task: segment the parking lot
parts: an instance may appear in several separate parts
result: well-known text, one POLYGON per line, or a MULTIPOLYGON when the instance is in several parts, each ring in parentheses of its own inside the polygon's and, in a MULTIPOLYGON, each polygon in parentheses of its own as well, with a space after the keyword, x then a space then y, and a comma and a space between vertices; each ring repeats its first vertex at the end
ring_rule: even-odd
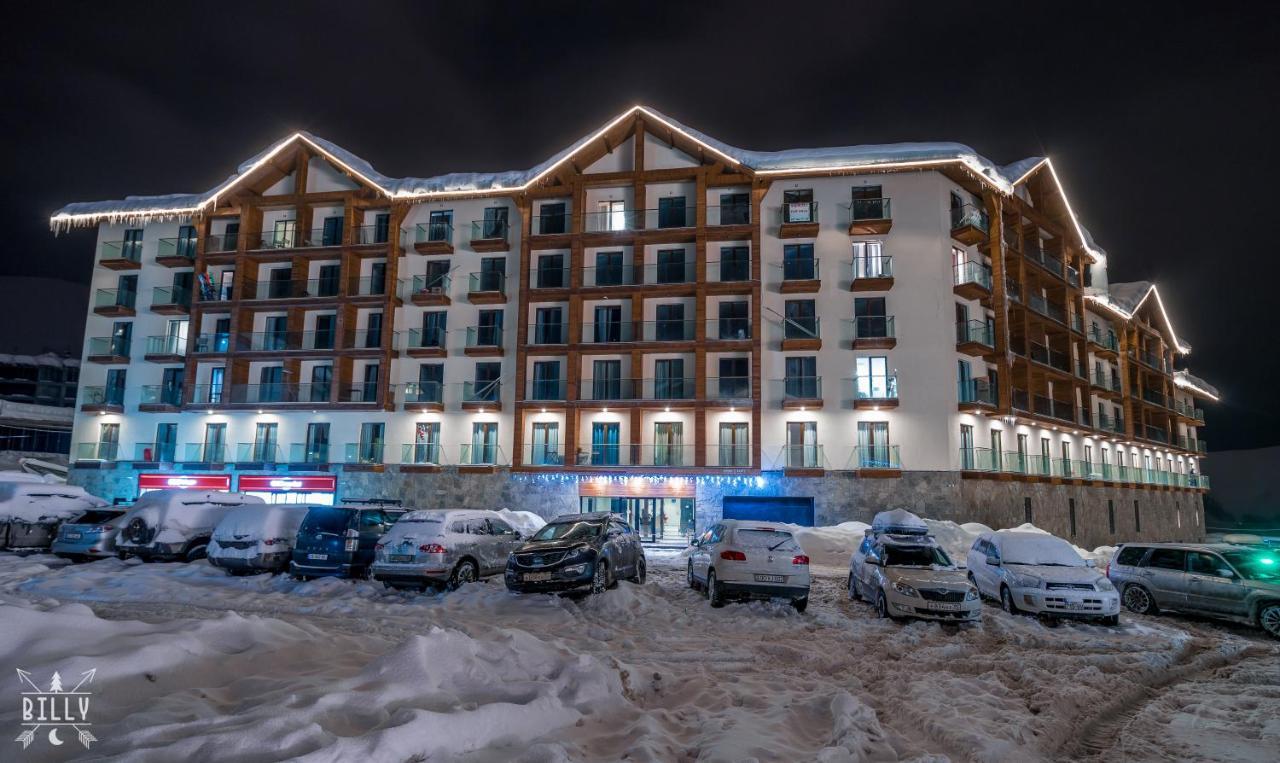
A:
MULTIPOLYGON (((1012 617, 988 605, 979 625, 903 624, 875 619, 869 606, 846 600, 841 569, 816 567, 810 609, 802 615, 782 604, 756 603, 713 609, 686 585, 679 553, 650 551, 650 580, 582 600, 510 595, 496 579, 437 594, 390 592, 373 583, 326 579, 303 583, 280 576, 232 578, 206 564, 128 564, 114 559, 73 567, 47 556, 0 555, 0 618, 12 625, 0 633, 0 671, 76 674, 94 667, 96 753, 143 761, 203 757, 250 761, 300 754, 310 760, 664 760, 1057 760, 1094 756, 1128 760, 1272 760, 1280 732, 1280 644, 1250 629, 1202 621, 1124 616, 1120 628, 1012 617)), ((63 759, 55 748, 32 746, 31 759, 63 759)), ((15 725, 14 711, 5 710, 0 725, 15 725)))

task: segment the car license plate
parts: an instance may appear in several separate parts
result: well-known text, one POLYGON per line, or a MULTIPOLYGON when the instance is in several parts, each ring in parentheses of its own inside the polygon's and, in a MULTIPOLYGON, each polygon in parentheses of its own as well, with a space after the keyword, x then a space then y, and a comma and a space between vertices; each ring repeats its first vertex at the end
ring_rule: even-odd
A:
POLYGON ((932 609, 944 611, 958 611, 963 608, 961 604, 956 603, 934 602, 930 602, 928 606, 932 609))
POLYGON ((1068 601, 1065 605, 1067 609, 1075 610, 1084 609, 1084 603, 1082 602, 1068 601))
POLYGON ((66 538, 70 540, 78 540, 82 538, 82 534, 79 532, 69 532, 65 534, 66 538))
POLYGON ((310 560, 328 560, 328 554, 310 553, 306 556, 310 560))
POLYGON ((413 555, 392 554, 387 557, 388 561, 394 563, 407 563, 413 561, 413 555))
POLYGON ((753 579, 757 582, 774 583, 781 583, 785 581, 785 576, 781 575, 755 574, 753 579))
POLYGON ((526 582, 538 582, 550 580, 552 576, 550 572, 538 572, 536 573, 526 573, 522 576, 522 580, 526 582))

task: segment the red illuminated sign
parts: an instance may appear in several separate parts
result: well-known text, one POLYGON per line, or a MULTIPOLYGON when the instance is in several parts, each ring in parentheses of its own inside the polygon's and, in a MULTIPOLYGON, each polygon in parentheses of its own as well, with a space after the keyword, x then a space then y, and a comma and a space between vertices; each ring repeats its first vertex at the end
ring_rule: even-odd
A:
POLYGON ((289 491, 306 492, 336 492, 336 476, 328 475, 294 476, 272 475, 240 475, 239 480, 239 491, 272 492, 285 492, 289 491))
POLYGON ((197 489, 223 491, 230 491, 231 479, 230 474, 183 474, 161 473, 139 474, 139 482, 138 486, 140 490, 165 489, 197 489))

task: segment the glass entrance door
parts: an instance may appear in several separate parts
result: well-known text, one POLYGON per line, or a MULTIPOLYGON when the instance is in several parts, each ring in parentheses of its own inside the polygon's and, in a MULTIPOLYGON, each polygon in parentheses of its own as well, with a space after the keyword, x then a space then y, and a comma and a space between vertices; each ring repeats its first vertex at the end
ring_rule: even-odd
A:
POLYGON ((694 513, 694 498, 644 497, 594 497, 582 496, 580 500, 582 512, 609 511, 618 515, 635 529, 642 542, 686 545, 693 534, 695 522, 694 513))

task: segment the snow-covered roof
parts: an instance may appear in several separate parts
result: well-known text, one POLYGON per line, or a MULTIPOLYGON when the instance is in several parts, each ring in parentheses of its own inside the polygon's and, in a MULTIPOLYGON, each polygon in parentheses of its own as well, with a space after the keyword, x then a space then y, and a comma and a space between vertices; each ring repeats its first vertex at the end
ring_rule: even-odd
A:
POLYGON ((531 169, 493 172, 459 172, 427 177, 392 178, 377 171, 370 162, 328 140, 304 131, 294 133, 240 164, 235 174, 206 192, 152 196, 130 196, 122 200, 72 203, 55 212, 50 221, 54 230, 103 222, 126 222, 187 217, 211 205, 238 182, 295 141, 301 141, 390 198, 429 198, 434 196, 515 192, 531 185, 618 124, 637 113, 682 134, 731 163, 757 174, 766 174, 959 164, 1007 195, 1025 168, 1034 168, 1047 160, 1038 156, 1001 167, 964 144, 949 142, 923 142, 765 151, 750 151, 726 144, 645 106, 636 106, 531 169))
POLYGON ((1154 296, 1159 311, 1169 331, 1174 348, 1182 355, 1191 352, 1191 346, 1179 339, 1161 299, 1156 285, 1148 280, 1122 283, 1110 283, 1106 291, 1099 291, 1085 295, 1086 300, 1103 307, 1129 321, 1150 296, 1154 296))
POLYGON ((1185 370, 1179 370, 1174 372, 1174 382, 1176 386, 1216 401, 1220 399, 1220 394, 1217 388, 1185 370))
POLYGON ((17 354, 0 353, 0 365, 21 366, 77 367, 79 366, 79 359, 71 357, 62 356, 52 352, 47 352, 39 355, 17 354))

